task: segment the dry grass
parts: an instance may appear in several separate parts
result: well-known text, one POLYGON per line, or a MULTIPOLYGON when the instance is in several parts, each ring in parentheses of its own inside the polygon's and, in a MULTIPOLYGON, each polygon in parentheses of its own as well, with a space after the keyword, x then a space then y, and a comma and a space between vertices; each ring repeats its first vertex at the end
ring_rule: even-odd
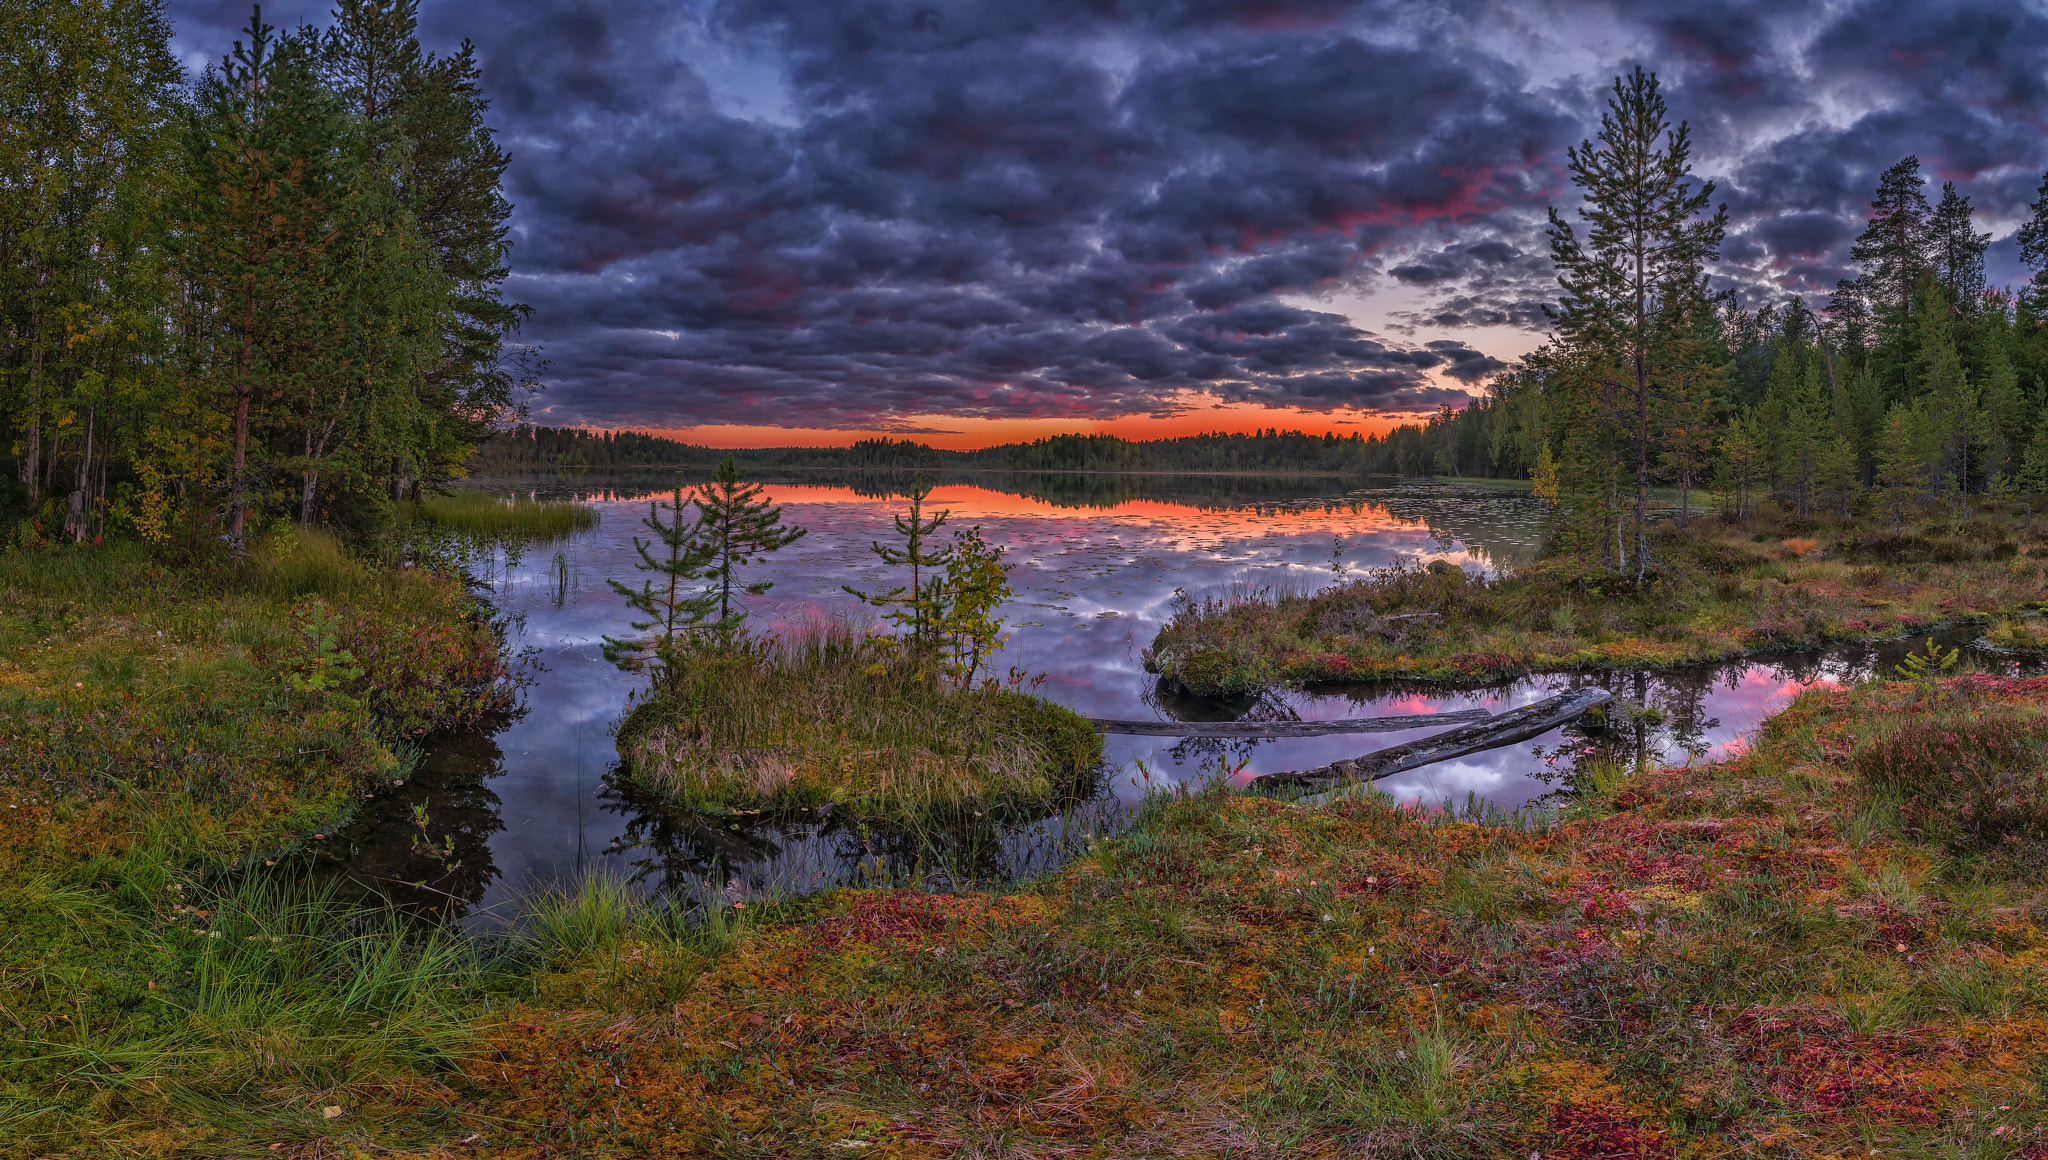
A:
POLYGON ((729 653, 705 653, 690 664, 675 687, 636 707, 621 727, 619 746, 638 784, 685 806, 787 809, 835 804, 862 812, 917 815, 936 810, 1054 802, 1073 793, 1101 759, 1100 739, 1083 718, 1039 698, 991 685, 962 690, 936 675, 932 663, 895 643, 839 624, 821 623, 729 653))

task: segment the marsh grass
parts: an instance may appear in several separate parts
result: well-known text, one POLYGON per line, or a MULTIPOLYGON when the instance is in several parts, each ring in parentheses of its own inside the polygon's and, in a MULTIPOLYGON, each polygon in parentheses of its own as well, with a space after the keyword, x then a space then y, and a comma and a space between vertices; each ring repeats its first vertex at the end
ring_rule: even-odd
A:
POLYGON ((400 518, 402 524, 421 522, 452 531, 477 536, 542 541, 562 539, 595 527, 599 521, 598 511, 590 505, 569 500, 542 500, 517 496, 504 496, 476 489, 458 489, 445 494, 426 494, 420 501, 401 505, 400 518))
POLYGON ((410 928, 389 910, 259 878, 292 863, 295 848, 336 824, 380 777, 404 776, 417 754, 394 736, 427 716, 473 720, 504 695, 495 637, 459 581, 421 569, 398 569, 358 561, 323 533, 292 530, 255 543, 246 560, 170 561, 133 544, 0 553, 0 970, 0 1119, 0 1156, 95 1152, 97 1142, 157 1133, 189 1154, 217 1154, 206 1133, 239 1132, 271 1140, 313 1139, 359 1122, 328 1123, 320 1108, 384 1100, 451 1067, 464 1039, 477 969, 467 944, 410 928), (324 648, 351 649, 361 676, 343 687, 310 682, 324 648), (424 697, 405 674, 429 668, 443 680, 424 697), (316 610, 339 638, 323 646, 310 626, 316 610))
POLYGON ((1240 577, 1218 594, 1182 596, 1144 656, 1147 667, 1199 695, 1233 694, 1278 681, 1353 681, 1398 678, 1473 681, 1526 672, 1698 662, 1764 650, 1897 636, 1948 621, 2011 618, 1992 632, 1993 644, 2019 650, 2048 640, 2042 617, 2021 616, 2040 602, 2043 561, 2032 519, 1987 505, 1959 530, 1938 521, 1896 536, 1853 521, 1797 527, 1771 516, 1743 523, 1712 519, 1655 529, 1658 577, 1642 590, 1570 559, 1549 557, 1505 576, 1473 576, 1443 561, 1375 569, 1312 591, 1295 576, 1271 585, 1240 577))
POLYGON ((964 690, 939 675, 932 659, 843 623, 821 622, 735 649, 705 649, 679 668, 677 679, 634 708, 620 728, 619 749, 637 785, 673 803, 694 808, 794 809, 829 805, 866 813, 908 816, 1014 806, 1045 806, 1075 795, 1101 761, 1101 739, 1085 719, 1039 698, 989 684, 964 690))
POLYGON ((355 558, 333 534, 321 528, 295 528, 257 544, 245 566, 254 590, 278 600, 295 600, 312 594, 332 599, 349 597, 374 586, 372 571, 355 558))
POLYGON ((331 890, 248 874, 207 886, 173 877, 146 908, 98 885, 33 876, 0 902, 15 915, 12 943, 44 954, 42 970, 0 989, 14 1024, 0 1041, 0 1096, 14 1107, 8 1143, 34 1156, 119 1138, 174 1119, 192 1144, 213 1133, 303 1140, 329 1132, 321 1108, 339 1106, 353 1114, 466 1059, 482 962, 471 943, 445 932, 419 927, 388 907, 345 903, 331 890))

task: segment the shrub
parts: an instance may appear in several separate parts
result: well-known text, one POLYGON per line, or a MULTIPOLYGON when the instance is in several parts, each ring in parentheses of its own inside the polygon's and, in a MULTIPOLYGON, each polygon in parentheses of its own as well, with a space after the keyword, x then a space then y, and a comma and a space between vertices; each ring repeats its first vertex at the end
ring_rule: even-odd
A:
POLYGON ((1996 707, 1974 711, 1942 711, 1918 717, 1859 744, 1851 758, 1858 773, 1873 789, 1904 800, 1902 815, 1909 827, 1930 836, 1982 841, 2048 837, 2048 760, 2042 752, 2048 733, 2040 717, 2009 708, 1996 707))

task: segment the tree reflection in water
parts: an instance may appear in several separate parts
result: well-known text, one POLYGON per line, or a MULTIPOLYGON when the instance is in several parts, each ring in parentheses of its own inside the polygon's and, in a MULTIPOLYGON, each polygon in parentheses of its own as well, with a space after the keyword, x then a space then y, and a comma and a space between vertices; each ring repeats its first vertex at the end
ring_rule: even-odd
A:
POLYGON ((486 783, 503 771, 503 755, 492 733, 466 732, 428 738, 424 758, 402 784, 381 787, 367 798, 350 822, 316 849, 315 873, 331 874, 363 894, 387 897, 406 911, 452 919, 468 916, 499 874, 488 842, 504 828, 500 798, 486 783))
POLYGON ((605 779, 604 808, 626 817, 624 831, 604 853, 624 859, 633 880, 655 891, 693 898, 737 880, 748 893, 798 894, 841 886, 908 886, 937 891, 1002 886, 1055 869, 1086 848, 1091 839, 1124 826, 1128 810, 1106 794, 1102 770, 1071 790, 1067 802, 1040 807, 966 811, 919 822, 900 822, 831 809, 774 812, 693 809, 670 804, 648 795, 616 766, 605 779))

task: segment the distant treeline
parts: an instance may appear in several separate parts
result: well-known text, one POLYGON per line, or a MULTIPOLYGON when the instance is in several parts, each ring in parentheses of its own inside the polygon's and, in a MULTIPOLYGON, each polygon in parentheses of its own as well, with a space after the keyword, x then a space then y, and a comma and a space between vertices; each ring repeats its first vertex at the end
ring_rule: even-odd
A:
POLYGON ((833 468, 857 470, 950 469, 1046 472, 1296 472, 1362 475, 1443 473, 1485 476, 1521 473, 1519 461, 1498 472, 1486 452, 1488 442, 1481 418, 1489 403, 1480 400, 1467 412, 1448 412, 1427 424, 1405 424, 1383 435, 1319 435, 1270 429, 1249 433, 1214 433, 1139 442, 1108 435, 1067 435, 967 451, 943 450, 910 440, 867 439, 842 448, 772 448, 729 451, 684 443, 639 431, 602 431, 522 425, 496 434, 480 446, 470 466, 477 471, 499 471, 551 466, 706 466, 729 454, 748 466, 833 468))

